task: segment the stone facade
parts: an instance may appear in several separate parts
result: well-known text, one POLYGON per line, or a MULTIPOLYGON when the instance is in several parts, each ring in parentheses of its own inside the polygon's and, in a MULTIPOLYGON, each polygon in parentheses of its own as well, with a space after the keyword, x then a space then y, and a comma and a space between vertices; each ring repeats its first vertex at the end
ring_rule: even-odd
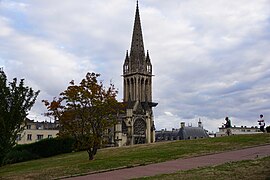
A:
POLYGON ((120 116, 119 120, 114 129, 114 140, 116 145, 119 146, 155 142, 155 127, 154 123, 152 107, 156 107, 157 103, 152 102, 152 66, 149 54, 149 52, 145 53, 143 39, 139 10, 138 3, 137 1, 134 25, 131 46, 130 53, 127 51, 123 66, 123 99, 126 106, 126 113, 120 116))

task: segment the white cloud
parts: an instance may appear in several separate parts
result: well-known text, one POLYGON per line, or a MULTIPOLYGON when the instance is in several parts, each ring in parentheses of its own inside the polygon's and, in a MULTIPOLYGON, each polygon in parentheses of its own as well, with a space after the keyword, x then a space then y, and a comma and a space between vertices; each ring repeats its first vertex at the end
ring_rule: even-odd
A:
MULTIPOLYGON (((270 5, 269 0, 248 1, 244 0, 235 1, 231 0, 189 0, 179 1, 146 0, 140 2, 140 12, 144 37, 145 49, 149 49, 154 71, 153 84, 153 99, 160 104, 154 109, 157 128, 177 128, 181 120, 195 124, 200 117, 207 129, 217 131, 217 126, 222 123, 225 116, 233 117, 233 121, 245 125, 252 124, 257 115, 263 113, 267 119, 270 115, 269 107, 270 63, 269 41, 270 37, 270 5)), ((40 98, 51 98, 58 95, 60 91, 64 90, 71 79, 78 81, 84 76, 87 71, 94 71, 102 74, 101 78, 108 82, 111 78, 120 91, 118 99, 122 99, 122 65, 125 55, 125 51, 130 48, 135 9, 135 3, 122 0, 111 1, 107 0, 100 1, 88 0, 70 1, 72 0, 58 1, 51 0, 41 1, 29 0, 23 3, 16 1, 5 1, 0 1, 0 66, 4 66, 9 77, 25 78, 29 85, 42 91, 40 98)), ((37 114, 44 113, 38 101, 33 110, 37 114)))
POLYGON ((167 111, 163 113, 166 115, 169 116, 175 116, 170 112, 167 111))

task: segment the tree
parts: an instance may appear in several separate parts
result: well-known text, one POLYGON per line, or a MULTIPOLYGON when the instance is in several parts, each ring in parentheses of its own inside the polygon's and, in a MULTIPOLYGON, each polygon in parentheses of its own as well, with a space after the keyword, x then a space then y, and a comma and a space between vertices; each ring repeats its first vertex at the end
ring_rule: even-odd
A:
POLYGON ((99 74, 91 73, 87 73, 85 78, 81 81, 79 85, 75 85, 74 81, 71 81, 69 86, 64 92, 60 93, 59 97, 50 102, 47 100, 43 100, 43 101, 49 112, 45 114, 50 116, 52 115, 59 120, 60 126, 60 136, 70 135, 74 137, 76 141, 76 148, 82 150, 86 150, 89 156, 89 160, 93 160, 94 156, 97 152, 98 148, 100 148, 104 139, 104 135, 108 129, 115 123, 117 119, 117 115, 121 109, 122 106, 123 105, 116 100, 117 91, 112 83, 110 84, 109 88, 105 88, 102 82, 98 80, 99 74))
POLYGON ((15 145, 17 134, 22 131, 24 127, 22 125, 24 122, 31 108, 34 104, 37 97, 40 91, 35 92, 33 89, 28 87, 24 85, 24 79, 21 79, 19 83, 15 77, 12 82, 7 83, 7 77, 4 72, 0 68, 0 165, 7 152, 9 152, 11 148, 15 145))

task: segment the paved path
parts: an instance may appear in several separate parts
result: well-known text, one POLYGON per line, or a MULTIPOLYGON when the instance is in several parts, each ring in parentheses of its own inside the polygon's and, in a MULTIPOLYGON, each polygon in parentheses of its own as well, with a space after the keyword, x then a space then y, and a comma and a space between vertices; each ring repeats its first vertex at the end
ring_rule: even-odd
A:
POLYGON ((228 162, 245 160, 254 159, 260 157, 270 156, 270 145, 264 145, 266 146, 261 146, 250 148, 239 150, 231 151, 215 154, 196 157, 184 159, 180 159, 163 162, 162 163, 152 164, 144 166, 140 166, 132 168, 122 169, 111 171, 83 176, 75 177, 69 179, 73 180, 87 180, 91 179, 96 180, 121 180, 141 177, 159 175, 157 174, 173 173, 180 170, 187 170, 200 167, 222 164, 228 162))

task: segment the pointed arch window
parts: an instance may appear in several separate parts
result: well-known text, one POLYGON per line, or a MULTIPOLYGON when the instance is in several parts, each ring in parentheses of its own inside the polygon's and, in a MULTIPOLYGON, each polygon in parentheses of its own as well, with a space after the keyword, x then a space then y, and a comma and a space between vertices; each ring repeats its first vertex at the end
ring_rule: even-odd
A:
POLYGON ((129 66, 127 65, 124 66, 124 71, 125 73, 129 71, 129 66))
POLYGON ((149 65, 147 65, 147 72, 151 73, 152 69, 151 71, 151 66, 149 65))

